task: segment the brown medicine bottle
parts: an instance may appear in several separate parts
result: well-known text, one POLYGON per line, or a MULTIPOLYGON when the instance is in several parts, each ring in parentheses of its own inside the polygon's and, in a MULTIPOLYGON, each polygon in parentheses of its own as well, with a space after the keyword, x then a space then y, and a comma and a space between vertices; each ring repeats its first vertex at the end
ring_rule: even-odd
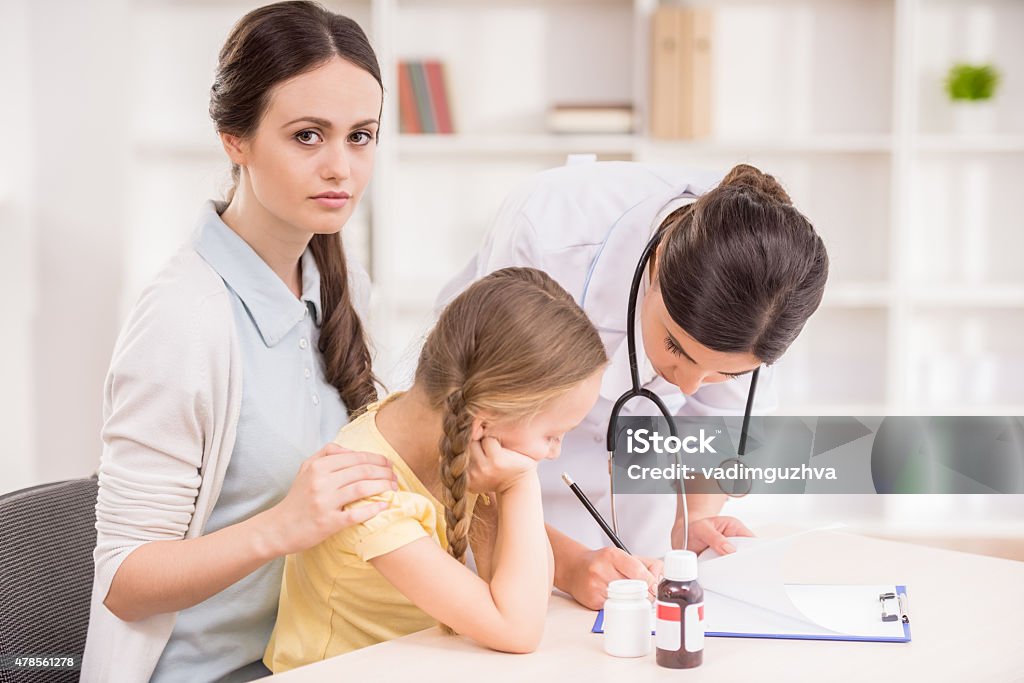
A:
POLYGON ((679 669, 696 667, 702 665, 704 644, 704 592, 697 580, 697 558, 695 552, 684 550, 673 550, 666 554, 664 561, 663 578, 658 587, 656 611, 656 661, 659 666, 679 669))

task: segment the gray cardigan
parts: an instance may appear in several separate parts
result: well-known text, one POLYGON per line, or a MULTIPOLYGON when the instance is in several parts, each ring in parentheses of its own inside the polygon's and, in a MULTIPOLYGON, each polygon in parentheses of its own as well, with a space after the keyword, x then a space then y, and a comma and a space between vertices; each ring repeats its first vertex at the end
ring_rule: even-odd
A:
MULTIPOLYGON (((103 605, 117 569, 133 550, 150 541, 200 537, 218 497, 235 440, 242 395, 241 360, 227 288, 221 278, 190 244, 183 247, 144 291, 118 337, 104 388, 102 451, 96 512, 97 544, 90 620, 81 681, 112 683, 148 680, 173 630, 176 614, 164 613, 131 623, 120 620, 103 605)), ((350 262, 349 285, 358 314, 365 320, 370 281, 364 270, 350 262)))

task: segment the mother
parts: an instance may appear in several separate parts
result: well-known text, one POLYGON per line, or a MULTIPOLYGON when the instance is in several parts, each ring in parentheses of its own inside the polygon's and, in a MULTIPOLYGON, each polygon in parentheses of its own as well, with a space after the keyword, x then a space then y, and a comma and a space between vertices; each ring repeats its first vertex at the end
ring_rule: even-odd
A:
POLYGON ((377 514, 371 505, 342 511, 344 505, 394 487, 393 474, 384 457, 342 449, 329 443, 350 412, 377 398, 361 315, 368 299, 368 277, 345 261, 339 234, 367 186, 373 166, 382 100, 381 72, 365 34, 356 23, 310 2, 282 2, 255 10, 238 22, 221 51, 209 109, 232 169, 234 185, 226 202, 207 202, 194 235, 142 294, 118 338, 105 387, 92 612, 83 666, 83 681, 172 680, 249 680, 269 672, 259 663, 275 620, 284 555, 313 546, 340 529, 377 514))

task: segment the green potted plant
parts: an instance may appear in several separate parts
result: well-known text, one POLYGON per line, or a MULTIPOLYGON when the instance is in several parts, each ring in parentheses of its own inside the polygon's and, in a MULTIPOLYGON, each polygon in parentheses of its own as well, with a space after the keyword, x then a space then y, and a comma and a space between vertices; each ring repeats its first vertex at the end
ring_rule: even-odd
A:
POLYGON ((971 134, 992 132, 994 120, 994 109, 992 101, 999 83, 1000 76, 998 71, 992 64, 973 64, 960 62, 955 64, 950 68, 945 81, 946 91, 953 105, 953 117, 954 127, 957 132, 971 134))

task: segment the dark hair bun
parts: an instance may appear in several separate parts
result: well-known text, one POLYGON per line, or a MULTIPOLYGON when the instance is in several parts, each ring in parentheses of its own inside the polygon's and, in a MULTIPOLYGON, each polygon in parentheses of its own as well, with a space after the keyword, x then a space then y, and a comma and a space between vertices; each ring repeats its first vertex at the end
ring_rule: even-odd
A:
POLYGON ((773 176, 764 173, 753 166, 746 164, 738 164, 732 168, 722 181, 719 187, 749 188, 755 192, 782 204, 792 205, 792 201, 787 193, 773 176))

